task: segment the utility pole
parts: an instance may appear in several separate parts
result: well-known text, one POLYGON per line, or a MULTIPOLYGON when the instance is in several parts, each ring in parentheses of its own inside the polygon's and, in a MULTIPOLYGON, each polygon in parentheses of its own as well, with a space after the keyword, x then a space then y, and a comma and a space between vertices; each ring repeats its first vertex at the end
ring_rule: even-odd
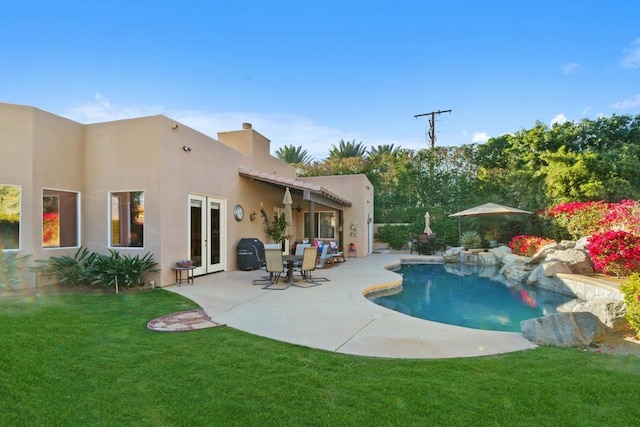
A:
POLYGON ((453 111, 450 109, 448 110, 443 110, 433 111, 429 113, 420 114, 413 116, 416 118, 429 115, 432 117, 429 119, 430 129, 428 135, 431 142, 431 149, 433 150, 435 146, 436 137, 435 132, 435 116, 443 113, 450 113, 453 111))

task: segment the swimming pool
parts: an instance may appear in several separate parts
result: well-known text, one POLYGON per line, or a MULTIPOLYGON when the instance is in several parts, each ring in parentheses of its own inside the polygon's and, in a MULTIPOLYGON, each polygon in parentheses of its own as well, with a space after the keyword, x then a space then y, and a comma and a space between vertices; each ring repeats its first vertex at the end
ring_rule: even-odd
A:
POLYGON ((500 331, 520 332, 520 321, 556 313, 558 307, 574 300, 572 297, 527 286, 509 284, 500 277, 496 270, 488 274, 486 269, 468 265, 464 275, 448 273, 444 264, 423 264, 403 265, 398 272, 403 275, 402 290, 392 295, 373 294, 368 296, 371 301, 377 304, 413 317, 454 325, 477 329, 500 331))

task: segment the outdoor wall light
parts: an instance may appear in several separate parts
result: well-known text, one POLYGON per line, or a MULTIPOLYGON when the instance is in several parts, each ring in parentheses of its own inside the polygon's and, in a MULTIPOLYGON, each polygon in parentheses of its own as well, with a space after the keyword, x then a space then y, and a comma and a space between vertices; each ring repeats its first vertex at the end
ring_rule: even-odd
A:
POLYGON ((249 217, 251 222, 255 221, 256 217, 256 213, 254 210, 253 212, 249 214, 251 215, 249 217))
POLYGON ((177 124, 173 124, 171 128, 174 130, 178 129, 179 125, 177 124))
POLYGON ((187 152, 191 152, 192 151, 191 147, 185 145, 182 147, 183 151, 187 152))

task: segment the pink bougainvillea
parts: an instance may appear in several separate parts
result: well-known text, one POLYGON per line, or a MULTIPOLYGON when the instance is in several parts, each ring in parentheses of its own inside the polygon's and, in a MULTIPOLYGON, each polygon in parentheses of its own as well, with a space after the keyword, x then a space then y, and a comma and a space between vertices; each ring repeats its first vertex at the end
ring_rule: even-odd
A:
POLYGON ((588 249, 596 269, 605 273, 625 276, 635 271, 640 271, 640 250, 638 246, 640 242, 640 201, 623 200, 619 203, 608 203, 601 201, 577 202, 565 203, 546 209, 543 214, 552 219, 571 236, 576 239, 590 235, 588 249))
POLYGON ((540 248, 550 243, 556 242, 552 239, 547 239, 539 237, 533 236, 519 235, 512 238, 508 245, 514 254, 526 256, 531 256, 535 254, 540 248))
POLYGON ((596 233, 589 237, 588 250, 596 269, 608 274, 614 274, 618 276, 627 276, 633 272, 640 271, 640 236, 624 231, 617 231, 612 230, 601 233, 596 233))

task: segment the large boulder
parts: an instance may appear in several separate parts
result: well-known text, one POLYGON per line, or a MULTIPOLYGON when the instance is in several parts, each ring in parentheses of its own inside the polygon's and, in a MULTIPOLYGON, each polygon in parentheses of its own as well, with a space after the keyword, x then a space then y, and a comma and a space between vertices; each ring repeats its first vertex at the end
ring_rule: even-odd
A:
POLYGON ((582 347, 603 341, 607 335, 607 328, 593 313, 587 312, 574 312, 570 313, 558 313, 548 316, 522 321, 520 324, 523 336, 533 342, 539 345, 547 345, 561 347, 582 347))
POLYGON ((567 249, 565 250, 555 250, 548 253, 544 262, 547 263, 553 262, 565 264, 568 266, 573 274, 585 274, 592 273, 595 271, 591 260, 587 252, 577 249, 567 249))
POLYGON ((446 250, 443 255, 444 261, 447 263, 456 263, 460 261, 460 253, 463 249, 463 247, 451 247, 446 250))
POLYGON ((543 246, 532 256, 528 262, 534 264, 538 264, 544 260, 550 252, 551 253, 557 250, 564 250, 565 248, 561 245, 555 242, 547 244, 543 246))
POLYGON ((498 247, 489 249, 489 252, 491 252, 499 263, 503 263, 502 262, 505 256, 512 254, 512 253, 511 249, 507 246, 502 245, 498 247))
POLYGON ((517 263, 512 263, 506 264, 501 268, 500 273, 504 275, 507 279, 513 283, 521 284, 526 283, 530 275, 533 268, 531 265, 521 263, 517 263))
POLYGON ((574 249, 588 251, 588 242, 589 236, 588 236, 580 238, 578 241, 575 242, 574 249))
POLYGON ((574 307, 573 312, 589 312, 597 316, 602 323, 614 332, 619 332, 626 329, 627 321, 625 317, 626 313, 626 306, 624 302, 601 296, 588 301, 580 303, 574 307))
POLYGON ((562 240, 559 244, 562 248, 567 249, 571 249, 576 247, 576 243, 575 241, 567 240, 562 240))
POLYGON ((553 277, 557 276, 557 273, 569 274, 573 273, 569 265, 558 261, 551 261, 549 262, 545 262, 541 264, 541 268, 543 272, 546 277, 553 277))

